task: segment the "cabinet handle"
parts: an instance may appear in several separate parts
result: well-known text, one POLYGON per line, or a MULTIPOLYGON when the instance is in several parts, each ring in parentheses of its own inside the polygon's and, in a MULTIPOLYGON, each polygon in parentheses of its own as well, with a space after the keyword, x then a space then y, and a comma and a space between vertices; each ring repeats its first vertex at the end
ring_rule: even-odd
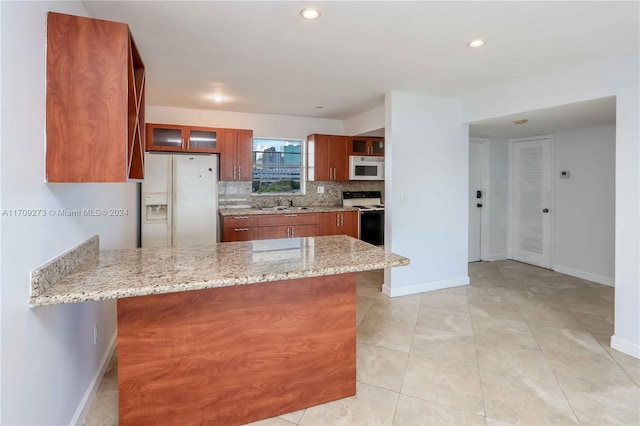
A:
POLYGON ((297 214, 285 214, 282 216, 287 217, 297 217, 297 214))
POLYGON ((291 229, 291 238, 294 238, 295 236, 295 229, 293 226, 291 229))
POLYGON ((235 216, 232 218, 237 219, 249 219, 249 216, 235 216))
POLYGON ((289 238, 291 237, 291 229, 292 228, 288 227, 286 233, 286 237, 289 238))
POLYGON ((235 166, 233 166, 233 180, 236 180, 237 172, 237 167, 235 166))
POLYGON ((241 175, 242 177, 241 170, 241 166, 238 166, 238 180, 241 180, 241 175))
POLYGON ((339 227, 340 225, 339 214, 336 214, 336 227, 339 227))
POLYGON ((344 214, 340 213, 340 227, 343 227, 344 225, 343 215, 344 214))
POLYGON ((234 231, 238 232, 245 231, 249 231, 249 228, 234 228, 234 231))
POLYGON ((185 138, 186 140, 186 142, 187 150, 191 149, 190 148, 190 138, 185 138))

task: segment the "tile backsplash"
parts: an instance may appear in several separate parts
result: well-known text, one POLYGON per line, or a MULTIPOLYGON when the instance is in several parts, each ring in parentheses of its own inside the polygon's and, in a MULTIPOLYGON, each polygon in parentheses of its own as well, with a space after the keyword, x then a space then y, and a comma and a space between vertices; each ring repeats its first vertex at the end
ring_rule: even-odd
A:
POLYGON ((306 195, 291 195, 283 194, 275 196, 265 195, 252 195, 251 191, 252 187, 252 182, 226 182, 219 182, 218 208, 258 208, 275 206, 277 197, 283 200, 292 199, 294 206, 321 206, 342 205, 342 191, 382 191, 382 200, 384 203, 384 181, 320 182, 306 182, 306 195), (324 194, 317 193, 318 186, 324 186, 324 194))

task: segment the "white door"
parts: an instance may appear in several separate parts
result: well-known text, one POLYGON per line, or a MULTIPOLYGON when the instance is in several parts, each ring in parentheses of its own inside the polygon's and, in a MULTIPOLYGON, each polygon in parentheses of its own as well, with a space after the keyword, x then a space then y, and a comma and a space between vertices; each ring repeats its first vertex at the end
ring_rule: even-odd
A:
POLYGON ((468 261, 473 262, 481 260, 481 248, 482 240, 481 236, 482 220, 482 211, 484 207, 484 203, 485 193, 483 181, 483 173, 484 159, 483 150, 486 145, 482 144, 486 142, 484 139, 471 138, 469 146, 469 234, 468 261))
POLYGON ((541 138, 540 139, 514 140, 511 145, 512 164, 512 259, 546 268, 551 268, 551 206, 552 194, 551 153, 551 138, 541 138))
POLYGON ((173 165, 173 246, 185 246, 199 244, 214 244, 217 240, 217 175, 218 171, 216 155, 175 155, 173 165))

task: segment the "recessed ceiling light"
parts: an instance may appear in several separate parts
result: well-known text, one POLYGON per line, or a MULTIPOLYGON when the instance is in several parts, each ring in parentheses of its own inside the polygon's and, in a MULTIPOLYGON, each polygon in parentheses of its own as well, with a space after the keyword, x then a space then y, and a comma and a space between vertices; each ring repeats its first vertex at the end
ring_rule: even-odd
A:
POLYGON ((320 17, 320 13, 318 10, 314 9, 304 9, 300 11, 300 15, 305 19, 309 20, 313 20, 318 18, 320 17))
POLYGON ((514 120, 513 123, 514 124, 518 125, 523 124, 525 124, 530 120, 526 119, 517 119, 519 120, 514 120))
POLYGON ((211 95, 210 98, 215 101, 217 102, 221 102, 225 99, 224 96, 220 95, 211 95))
POLYGON ((486 41, 481 39, 476 39, 471 41, 467 44, 467 45, 474 48, 476 47, 480 47, 486 44, 486 41))

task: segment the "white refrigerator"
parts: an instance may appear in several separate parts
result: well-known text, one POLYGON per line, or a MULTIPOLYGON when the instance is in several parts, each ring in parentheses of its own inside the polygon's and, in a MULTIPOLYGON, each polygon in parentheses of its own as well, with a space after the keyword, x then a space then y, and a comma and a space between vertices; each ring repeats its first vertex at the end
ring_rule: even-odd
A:
POLYGON ((142 247, 185 246, 200 244, 212 244, 217 242, 218 155, 205 155, 145 153, 144 176, 141 191, 141 237, 142 247))

